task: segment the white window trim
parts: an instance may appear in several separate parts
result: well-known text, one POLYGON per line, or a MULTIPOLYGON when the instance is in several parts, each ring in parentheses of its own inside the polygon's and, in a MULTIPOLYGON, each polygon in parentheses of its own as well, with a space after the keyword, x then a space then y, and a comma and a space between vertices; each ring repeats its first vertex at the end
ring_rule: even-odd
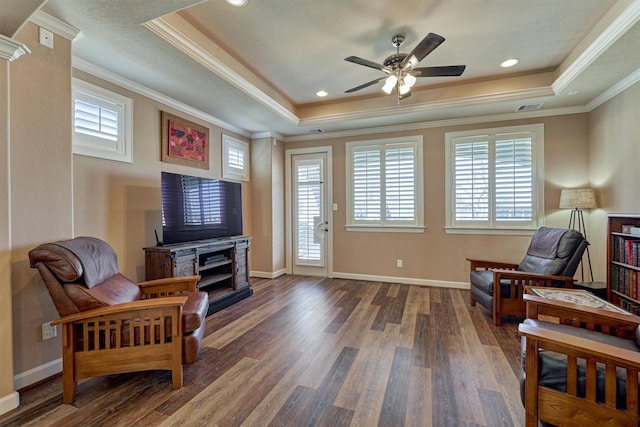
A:
POLYGON ((400 137, 362 141, 354 141, 346 143, 346 220, 345 230, 353 232, 383 232, 406 233, 423 233, 425 229, 424 222, 424 195, 423 150, 423 135, 413 135, 415 136, 400 137), (416 154, 416 184, 415 193, 416 218, 413 224, 391 224, 387 223, 371 224, 366 224, 358 223, 353 220, 353 150, 358 147, 369 145, 375 145, 396 144, 399 143, 411 143, 415 144, 416 154))
POLYGON ((544 124, 514 126, 445 133, 445 228, 445 232, 451 234, 484 234, 507 235, 530 235, 539 227, 544 224, 544 124), (498 226, 462 225, 455 223, 454 212, 453 169, 454 155, 453 142, 456 138, 490 134, 517 133, 519 132, 531 132, 535 135, 532 141, 533 146, 534 168, 535 176, 532 183, 533 188, 534 202, 533 210, 535 218, 532 226, 515 225, 511 226, 502 225, 498 226))
POLYGON ((77 97, 81 98, 85 97, 95 98, 112 104, 116 104, 118 108, 121 121, 119 125, 117 141, 114 148, 106 147, 102 138, 79 133, 74 131, 72 147, 73 153, 87 156, 129 163, 133 163, 133 101, 129 98, 79 79, 73 77, 72 82, 73 91, 72 108, 72 118, 74 118, 74 105, 77 97))
POLYGON ((250 171, 249 167, 250 163, 249 152, 249 144, 246 142, 228 135, 224 134, 222 136, 222 168, 223 178, 245 181, 249 181, 250 177, 250 171), (243 170, 241 171, 229 165, 229 150, 231 147, 243 152, 245 161, 243 170))

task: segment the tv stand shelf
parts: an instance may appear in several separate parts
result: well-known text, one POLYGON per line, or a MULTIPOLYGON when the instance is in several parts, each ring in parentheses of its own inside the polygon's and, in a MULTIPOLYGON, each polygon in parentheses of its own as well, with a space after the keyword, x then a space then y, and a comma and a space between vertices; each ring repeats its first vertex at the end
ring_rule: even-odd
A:
POLYGON ((218 311, 240 300, 252 295, 253 291, 250 286, 248 256, 251 237, 239 237, 157 246, 144 248, 145 252, 145 272, 146 280, 151 280, 169 277, 200 275, 201 278, 197 285, 199 290, 207 292, 209 296, 209 307, 208 314, 218 311))

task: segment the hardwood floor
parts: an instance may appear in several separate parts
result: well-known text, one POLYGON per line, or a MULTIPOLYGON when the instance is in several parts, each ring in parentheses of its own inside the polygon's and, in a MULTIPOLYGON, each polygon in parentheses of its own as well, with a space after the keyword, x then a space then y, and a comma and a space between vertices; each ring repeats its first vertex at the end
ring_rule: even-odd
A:
POLYGON ((20 392, 21 408, 0 418, 0 425, 53 426, 154 426, 158 425, 261 426, 524 426, 524 410, 520 400, 518 382, 520 358, 517 331, 518 319, 506 320, 501 328, 494 327, 487 311, 479 307, 469 307, 469 291, 359 281, 292 276, 284 276, 274 280, 252 279, 255 295, 207 318, 207 329, 198 363, 184 367, 184 388, 172 390, 170 372, 152 371, 95 378, 79 382, 76 402, 72 405, 62 404, 60 376, 20 392))

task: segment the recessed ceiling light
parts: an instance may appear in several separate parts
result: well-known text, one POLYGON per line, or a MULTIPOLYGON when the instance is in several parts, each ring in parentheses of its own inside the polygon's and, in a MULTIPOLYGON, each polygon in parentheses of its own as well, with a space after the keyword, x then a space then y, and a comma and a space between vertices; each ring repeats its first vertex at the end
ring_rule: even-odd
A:
POLYGON ((225 0, 227 3, 233 6, 238 7, 242 7, 247 5, 248 1, 249 0, 225 0))
POLYGON ((321 97, 325 97, 329 94, 327 92, 323 90, 320 90, 316 92, 316 96, 321 97))
POLYGON ((512 59, 508 59, 501 63, 500 66, 504 68, 511 67, 515 65, 519 62, 519 60, 515 58, 510 58, 512 59))

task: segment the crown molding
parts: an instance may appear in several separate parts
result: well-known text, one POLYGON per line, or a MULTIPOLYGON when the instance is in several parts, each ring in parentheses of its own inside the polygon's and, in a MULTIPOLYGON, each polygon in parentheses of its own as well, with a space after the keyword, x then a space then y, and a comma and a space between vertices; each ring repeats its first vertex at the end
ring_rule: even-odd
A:
POLYGON ((38 9, 30 18, 30 21, 37 25, 46 29, 73 42, 78 40, 83 37, 82 31, 38 9))
POLYGON ((640 0, 635 0, 619 15, 613 21, 577 59, 554 81, 551 86, 556 94, 560 93, 594 61, 640 20, 640 0))
POLYGON ((286 138, 276 132, 258 132, 256 133, 252 133, 251 135, 251 139, 269 138, 273 138, 277 140, 281 141, 285 139, 286 138))
POLYGON ((174 99, 140 84, 113 73, 77 57, 73 57, 73 68, 80 70, 129 90, 156 101, 217 126, 221 128, 248 138, 250 137, 250 133, 202 111, 174 99))
POLYGON ((624 91, 640 81, 640 69, 638 69, 602 93, 587 104, 586 107, 589 112, 593 110, 624 91))
POLYGON ((162 18, 157 18, 142 24, 148 29, 186 54, 193 58, 224 79, 295 125, 299 125, 299 119, 295 114, 261 90, 256 87, 228 66, 216 58, 196 43, 168 23, 162 18))
POLYGON ((6 60, 9 62, 11 62, 26 54, 30 54, 31 52, 28 47, 24 44, 16 41, 10 38, 0 34, 0 59, 6 60))
POLYGON ((553 90, 549 87, 537 88, 489 94, 423 103, 407 105, 403 105, 343 113, 313 117, 300 120, 300 126, 315 125, 338 122, 344 120, 355 120, 395 115, 417 113, 427 111, 462 107, 481 104, 550 96, 554 95, 553 90))
POLYGON ((331 132, 320 134, 298 135, 283 138, 281 142, 297 142, 335 138, 344 138, 367 135, 405 131, 420 130, 432 128, 449 127, 472 124, 526 119, 553 116, 576 114, 584 113, 588 112, 586 108, 582 107, 573 107, 544 110, 538 110, 526 112, 517 112, 501 114, 470 117, 415 123, 367 128, 343 131, 331 132))

